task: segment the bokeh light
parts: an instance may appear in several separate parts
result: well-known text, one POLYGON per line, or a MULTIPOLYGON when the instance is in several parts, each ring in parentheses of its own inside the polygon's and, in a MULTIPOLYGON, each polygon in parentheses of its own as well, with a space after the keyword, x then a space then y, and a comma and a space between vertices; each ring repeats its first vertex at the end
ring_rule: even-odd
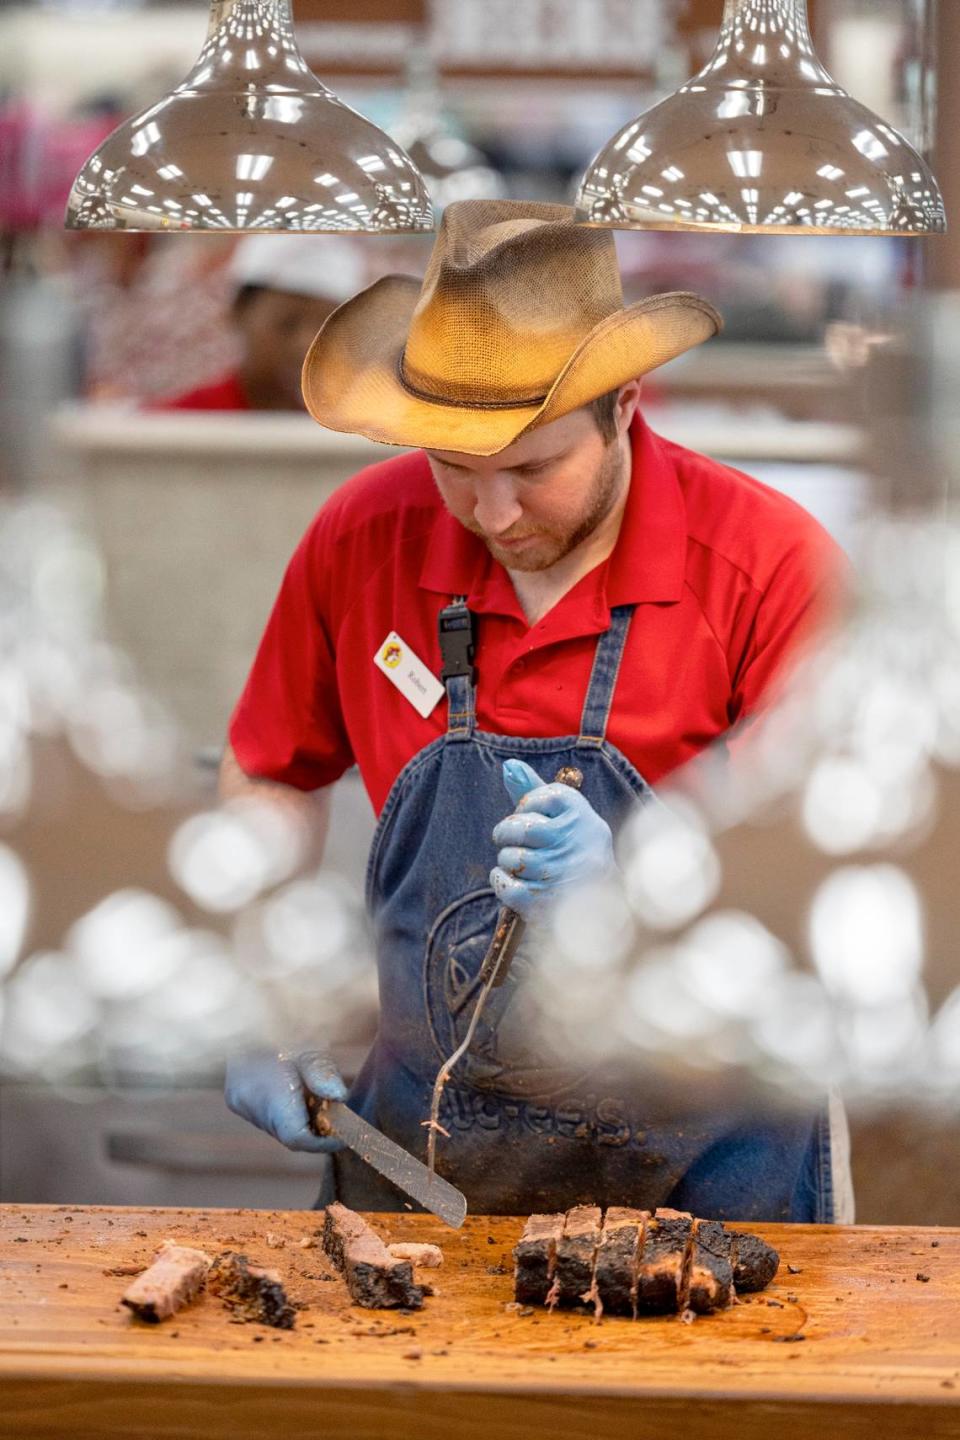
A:
POLYGON ((911 993, 920 973, 923 954, 922 918, 919 897, 907 874, 893 865, 842 867, 831 873, 814 895, 810 919, 810 941, 813 960, 827 990, 838 999, 856 1005, 873 1006, 902 1001, 911 993))
POLYGON ((265 889, 288 877, 303 861, 308 837, 292 812, 253 798, 234 801, 221 809, 193 816, 180 827, 172 839, 169 851, 170 870, 179 885, 200 907, 215 913, 233 912, 257 897, 265 889))

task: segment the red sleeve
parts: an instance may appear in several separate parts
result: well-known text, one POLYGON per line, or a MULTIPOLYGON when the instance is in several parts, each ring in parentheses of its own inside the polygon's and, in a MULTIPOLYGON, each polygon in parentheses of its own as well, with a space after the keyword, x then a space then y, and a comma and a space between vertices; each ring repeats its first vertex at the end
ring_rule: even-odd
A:
POLYGON ((230 721, 229 739, 240 766, 248 775, 280 781, 302 790, 314 790, 332 783, 354 762, 339 701, 330 599, 322 580, 334 571, 333 552, 335 537, 329 512, 321 511, 300 543, 289 564, 244 689, 230 721))
POLYGON ((797 661, 834 629, 842 618, 852 589, 850 565, 843 551, 816 522, 811 522, 789 546, 746 621, 746 633, 738 636, 731 657, 732 690, 730 704, 730 722, 738 734, 749 728, 749 723, 772 704, 782 692, 797 661))

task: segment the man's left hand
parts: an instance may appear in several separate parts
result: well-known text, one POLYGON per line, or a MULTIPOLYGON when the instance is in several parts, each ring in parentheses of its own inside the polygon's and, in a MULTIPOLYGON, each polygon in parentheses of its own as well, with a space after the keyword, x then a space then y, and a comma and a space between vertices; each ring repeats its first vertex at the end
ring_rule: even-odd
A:
POLYGON ((510 759, 503 766, 504 782, 516 811, 494 827, 493 840, 498 849, 497 866, 491 871, 490 881, 499 900, 526 919, 535 918, 546 904, 570 886, 595 878, 613 867, 614 861, 611 829, 579 791, 561 783, 545 783, 535 770, 523 761, 510 759))

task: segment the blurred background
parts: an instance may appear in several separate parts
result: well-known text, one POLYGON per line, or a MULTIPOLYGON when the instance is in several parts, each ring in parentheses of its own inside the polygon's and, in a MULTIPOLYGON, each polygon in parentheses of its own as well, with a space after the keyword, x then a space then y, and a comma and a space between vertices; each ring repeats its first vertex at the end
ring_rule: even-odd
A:
MULTIPOLYGON (((120 119, 162 95, 190 69, 206 34, 204 0, 41 0, 0 9, 0 1124, 0 1200, 308 1207, 317 1189, 317 1159, 291 1155, 226 1112, 220 1089, 224 1053, 237 1044, 310 1042, 324 1017, 344 1071, 355 1072, 376 1023, 376 985, 362 907, 363 870, 374 817, 355 773, 340 782, 322 871, 304 875, 296 840, 267 815, 216 811, 214 774, 226 725, 291 550, 325 496, 383 449, 312 425, 285 377, 305 347, 281 306, 297 295, 313 331, 333 304, 386 272, 420 273, 432 238, 336 238, 327 287, 311 292, 226 235, 66 233, 62 210, 77 168, 120 119), (277 368, 266 376, 250 357, 270 352, 277 368), (262 291, 282 297, 268 314, 262 291)), ((959 755, 943 737, 960 705, 954 660, 960 597, 952 578, 960 317, 960 119, 946 77, 960 64, 960 4, 946 0, 810 0, 814 41, 836 80, 934 157, 954 231, 941 240, 618 233, 626 300, 669 289, 696 289, 724 313, 723 337, 657 372, 646 389, 646 413, 656 431, 762 478, 807 506, 847 549, 864 581, 860 615, 839 649, 806 676, 774 748, 793 763, 771 769, 749 815, 706 805, 688 843, 702 858, 704 826, 724 880, 702 889, 700 908, 650 925, 639 881, 617 953, 631 974, 662 964, 665 930, 682 965, 682 930, 718 902, 754 919, 833 1000, 816 889, 840 863, 910 865, 913 930, 888 965, 901 979, 877 996, 839 985, 855 1016, 883 1001, 879 1049, 812 1021, 819 1040, 800 1060, 774 1045, 718 1049, 717 1065, 777 1074, 781 1088, 831 1053, 848 1057, 832 1073, 850 1108, 859 1221, 960 1224, 960 1174, 951 1000, 955 983, 951 772, 959 755), (902 695, 918 668, 938 681, 921 712, 873 707, 863 725, 915 738, 913 769, 874 747, 870 764, 897 775, 902 823, 866 824, 864 793, 816 767, 875 681, 902 695)), ((722 0, 294 0, 298 39, 311 68, 343 98, 414 150, 427 144, 441 200, 493 193, 570 203, 586 163, 616 129, 681 83, 712 52, 722 0)), ((669 1039, 678 1052, 710 1028, 669 1039)), ((883 912, 857 894, 881 932, 883 912)))

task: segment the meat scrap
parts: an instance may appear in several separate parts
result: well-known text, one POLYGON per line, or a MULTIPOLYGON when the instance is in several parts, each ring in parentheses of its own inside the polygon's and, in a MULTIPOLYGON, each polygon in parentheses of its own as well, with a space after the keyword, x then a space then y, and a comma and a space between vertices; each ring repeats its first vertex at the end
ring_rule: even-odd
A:
POLYGON ((416 1268, 439 1268, 443 1262, 443 1254, 439 1246, 427 1243, 405 1242, 389 1243, 387 1248, 392 1258, 409 1261, 416 1268))
POLYGON ((202 1251, 180 1245, 170 1239, 162 1243, 152 1264, 136 1277, 122 1296, 122 1302, 140 1319, 149 1323, 158 1323, 195 1299, 203 1289, 211 1266, 211 1258, 202 1251))
POLYGON ((237 1318, 253 1323, 260 1323, 279 1329, 293 1329, 295 1324, 296 1312, 287 1299, 280 1277, 276 1272, 251 1265, 245 1255, 227 1250, 216 1258, 207 1277, 207 1286, 237 1318))
POLYGON ((365 1308, 402 1308, 417 1309, 422 1307, 425 1289, 414 1283, 411 1261, 392 1256, 381 1238, 358 1214, 336 1202, 327 1207, 322 1237, 323 1247, 333 1264, 344 1276, 351 1296, 355 1303, 365 1308))
POLYGON ((514 1251, 516 1303, 571 1306, 583 1301, 594 1305, 595 1313, 628 1316, 680 1314, 690 1318, 732 1305, 737 1289, 746 1292, 763 1289, 775 1277, 780 1255, 755 1235, 726 1230, 723 1224, 662 1207, 651 1213, 617 1207, 608 1208, 605 1217, 597 1207, 576 1207, 565 1214, 531 1216, 514 1251))

